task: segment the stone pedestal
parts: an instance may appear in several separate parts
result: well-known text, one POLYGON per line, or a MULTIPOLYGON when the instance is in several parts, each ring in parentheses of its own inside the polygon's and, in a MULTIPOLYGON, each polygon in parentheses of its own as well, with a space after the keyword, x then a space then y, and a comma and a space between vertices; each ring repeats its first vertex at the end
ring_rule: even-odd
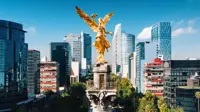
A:
POLYGON ((108 87, 107 81, 108 82, 110 78, 111 69, 110 65, 107 64, 109 63, 97 63, 99 64, 95 64, 93 68, 93 74, 94 72, 93 76, 94 74, 93 78, 94 86, 96 89, 107 89, 108 87))

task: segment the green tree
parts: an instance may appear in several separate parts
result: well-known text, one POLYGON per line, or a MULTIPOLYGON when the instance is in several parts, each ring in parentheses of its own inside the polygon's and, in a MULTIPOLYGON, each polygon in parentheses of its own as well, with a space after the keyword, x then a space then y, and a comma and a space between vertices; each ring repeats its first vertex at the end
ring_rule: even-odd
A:
POLYGON ((65 91, 63 91, 61 95, 62 97, 66 97, 70 95, 65 91))
POLYGON ((158 101, 158 107, 160 111, 161 112, 168 112, 168 110, 169 110, 167 105, 163 97, 160 97, 158 101))
POLYGON ((140 101, 138 109, 138 112, 158 112, 157 103, 157 97, 153 94, 152 94, 149 92, 147 92, 144 97, 141 98, 140 101))
POLYGON ((70 91, 70 95, 73 97, 79 98, 83 98, 86 94, 86 85, 84 83, 78 82, 73 82, 75 83, 71 84, 70 91))
POLYGON ((129 98, 132 97, 134 91, 134 87, 133 89, 131 82, 126 78, 122 78, 120 81, 117 91, 117 96, 123 99, 129 98))
POLYGON ((198 100, 198 112, 200 111, 199 102, 200 96, 200 92, 196 92, 195 95, 198 100))

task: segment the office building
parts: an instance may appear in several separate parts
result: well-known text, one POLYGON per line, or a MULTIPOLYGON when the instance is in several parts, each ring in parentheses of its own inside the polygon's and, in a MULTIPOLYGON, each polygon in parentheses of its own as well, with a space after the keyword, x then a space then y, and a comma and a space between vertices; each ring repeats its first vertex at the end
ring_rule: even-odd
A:
POLYGON ((71 34, 67 35, 64 39, 64 41, 69 43, 71 48, 72 61, 76 61, 81 62, 81 57, 82 59, 81 52, 81 35, 77 34, 71 34))
POLYGON ((121 69, 122 77, 127 78, 128 76, 128 69, 129 55, 133 52, 135 51, 135 37, 134 35, 123 32, 122 31, 121 44, 122 44, 121 47, 121 69))
POLYGON ((28 45, 25 41, 25 32, 22 25, 18 23, 8 21, 0 20, 0 109, 6 108, 10 108, 12 105, 17 103, 18 102, 23 101, 27 99, 27 61, 28 49, 28 45))
POLYGON ((172 60, 164 62, 164 95, 169 106, 172 107, 176 106, 176 87, 181 86, 187 86, 187 79, 191 77, 191 75, 192 75, 197 72, 200 71, 200 60, 172 60))
POLYGON ((60 73, 59 79, 59 83, 60 85, 58 86, 64 87, 69 86, 70 82, 71 66, 71 49, 69 43, 65 42, 52 42, 51 44, 50 42, 51 54, 50 52, 51 56, 51 61, 54 61, 59 63, 59 73, 60 73))
POLYGON ((28 61, 27 72, 28 90, 28 94, 30 95, 35 94, 39 94, 40 92, 40 65, 39 67, 40 61, 40 52, 36 50, 28 50, 28 61))
POLYGON ((112 73, 117 74, 119 71, 120 73, 121 59, 121 46, 122 48, 121 43, 121 24, 117 24, 115 27, 114 33, 112 41, 112 73))
POLYGON ((168 61, 166 60, 171 60, 171 27, 170 22, 160 22, 156 24, 152 27, 151 34, 151 39, 153 43, 154 41, 157 45, 157 57, 161 57, 164 59, 162 60, 168 61))
POLYGON ((195 95, 195 93, 200 91, 200 84, 199 86, 200 79, 199 75, 200 75, 198 72, 196 76, 195 74, 195 76, 188 79, 187 82, 187 86, 180 86, 176 88, 176 106, 179 107, 183 108, 184 112, 198 112, 198 101, 195 95))
POLYGON ((141 60, 144 60, 145 58, 145 42, 139 42, 138 44, 137 42, 136 49, 136 89, 138 93, 141 93, 142 89, 141 91, 141 87, 142 83, 141 85, 142 80, 141 75, 142 77, 141 66, 141 60))
POLYGON ((45 91, 50 91, 57 92, 59 89, 59 64, 56 62, 41 62, 40 65, 40 91, 41 93, 45 91))
POLYGON ((161 59, 157 58, 152 61, 154 62, 147 63, 145 64, 144 69, 144 93, 149 92, 150 92, 156 95, 157 96, 163 96, 164 84, 163 74, 164 70, 163 65, 163 61, 161 59))
POLYGON ((87 68, 90 69, 92 65, 92 37, 90 35, 83 32, 81 32, 81 44, 82 42, 81 49, 81 54, 82 58, 85 58, 86 60, 87 68))
POLYGON ((131 55, 129 57, 129 67, 128 78, 131 82, 134 88, 136 88, 136 54, 137 56, 136 52, 135 52, 131 53, 131 55))
POLYGON ((70 78, 70 83, 79 82, 80 70, 80 62, 78 62, 72 61, 72 65, 71 63, 72 68, 70 78))
POLYGON ((157 48, 156 47, 154 43, 151 43, 147 41, 145 42, 138 42, 136 46, 136 85, 137 85, 136 89, 138 93, 144 93, 143 89, 141 88, 144 88, 143 77, 143 69, 146 62, 150 62, 151 61, 155 58, 156 58, 156 50, 153 50, 157 48))

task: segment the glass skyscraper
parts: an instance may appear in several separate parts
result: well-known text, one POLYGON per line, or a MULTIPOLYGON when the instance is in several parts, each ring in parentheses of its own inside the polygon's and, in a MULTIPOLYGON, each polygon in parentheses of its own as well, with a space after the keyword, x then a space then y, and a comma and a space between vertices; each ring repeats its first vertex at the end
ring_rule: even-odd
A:
POLYGON ((86 63, 89 68, 91 67, 92 63, 92 37, 90 35, 83 32, 81 32, 81 37, 82 47, 82 51, 81 55, 82 53, 82 58, 86 58, 86 63))
POLYGON ((71 66, 71 49, 69 43, 65 42, 52 42, 51 44, 50 42, 50 47, 51 61, 53 61, 58 62, 60 66, 59 67, 59 82, 60 86, 64 87, 69 86, 70 82, 71 66))
POLYGON ((156 24, 152 27, 151 34, 151 39, 152 41, 157 43, 157 57, 162 57, 162 59, 166 61, 167 60, 171 60, 171 27, 170 22, 160 22, 156 24))
POLYGON ((0 20, 0 109, 3 108, 9 108, 9 104, 13 104, 20 101, 27 99, 27 62, 28 44, 25 43, 25 30, 24 32, 23 27, 21 24, 8 21, 0 20))
POLYGON ((66 36, 65 35, 64 41, 69 43, 71 48, 72 61, 76 61, 81 62, 82 57, 81 56, 81 38, 80 34, 70 34, 66 36))
POLYGON ((142 79, 141 66, 141 60, 144 60, 145 58, 145 42, 139 42, 138 44, 137 42, 136 49, 136 55, 137 53, 136 58, 136 89, 138 93, 141 93, 142 92, 141 88, 142 90, 141 86, 143 85, 141 84, 142 82, 143 77, 142 79))
POLYGON ((121 58, 122 62, 121 60, 122 64, 122 77, 123 77, 127 78, 128 76, 128 72, 129 56, 130 54, 135 51, 135 36, 131 34, 125 33, 127 32, 122 32, 121 43, 122 44, 121 47, 121 56, 122 54, 121 58))

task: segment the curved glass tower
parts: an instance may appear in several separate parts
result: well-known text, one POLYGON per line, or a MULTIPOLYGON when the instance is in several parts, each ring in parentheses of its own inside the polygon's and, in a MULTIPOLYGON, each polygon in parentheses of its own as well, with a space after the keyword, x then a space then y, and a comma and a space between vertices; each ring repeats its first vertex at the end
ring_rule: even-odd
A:
POLYGON ((115 29, 112 41, 112 72, 116 74, 121 70, 117 69, 121 64, 121 24, 117 24, 115 27, 115 29))
POLYGON ((133 52, 135 52, 135 36, 131 34, 125 33, 127 32, 122 32, 121 44, 122 46, 121 45, 121 50, 122 58, 121 56, 122 71, 121 70, 122 74, 122 78, 123 77, 127 78, 128 74, 128 69, 129 59, 129 55, 133 52))

